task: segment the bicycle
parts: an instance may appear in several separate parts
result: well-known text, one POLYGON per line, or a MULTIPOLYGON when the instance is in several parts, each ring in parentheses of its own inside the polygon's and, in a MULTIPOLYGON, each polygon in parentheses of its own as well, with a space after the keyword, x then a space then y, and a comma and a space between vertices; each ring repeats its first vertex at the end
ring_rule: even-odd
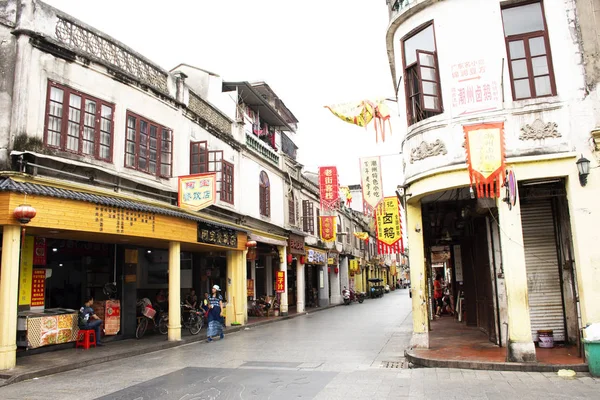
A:
MULTIPOLYGON (((204 324, 203 312, 202 310, 198 310, 188 305, 182 303, 180 306, 182 308, 181 317, 181 324, 183 328, 188 329, 191 334, 196 335, 200 332, 204 324), (185 314, 188 314, 186 319, 185 314)), ((159 322, 159 332, 162 334, 166 334, 168 330, 168 314, 164 313, 159 322)))

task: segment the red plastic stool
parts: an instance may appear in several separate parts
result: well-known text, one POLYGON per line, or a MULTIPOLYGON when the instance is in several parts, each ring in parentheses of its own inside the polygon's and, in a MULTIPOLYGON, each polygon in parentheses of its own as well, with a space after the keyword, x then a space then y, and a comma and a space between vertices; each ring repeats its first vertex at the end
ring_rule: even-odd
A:
POLYGON ((83 330, 79 330, 76 344, 76 348, 82 347, 87 350, 92 345, 96 348, 96 337, 95 330, 91 329, 85 329, 83 330))

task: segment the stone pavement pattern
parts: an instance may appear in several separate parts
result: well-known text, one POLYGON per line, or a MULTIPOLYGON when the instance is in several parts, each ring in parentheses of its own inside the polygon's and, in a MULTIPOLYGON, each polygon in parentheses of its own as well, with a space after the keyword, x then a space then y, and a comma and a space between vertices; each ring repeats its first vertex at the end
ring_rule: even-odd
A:
POLYGON ((137 400, 160 399, 192 400, 253 399, 501 399, 600 399, 600 381, 583 374, 574 379, 559 378, 555 373, 531 373, 437 369, 404 369, 403 351, 409 342, 412 329, 409 294, 403 290, 390 293, 383 298, 324 311, 227 335, 225 340, 208 343, 196 343, 23 382, 0 388, 0 399, 133 399, 137 400))

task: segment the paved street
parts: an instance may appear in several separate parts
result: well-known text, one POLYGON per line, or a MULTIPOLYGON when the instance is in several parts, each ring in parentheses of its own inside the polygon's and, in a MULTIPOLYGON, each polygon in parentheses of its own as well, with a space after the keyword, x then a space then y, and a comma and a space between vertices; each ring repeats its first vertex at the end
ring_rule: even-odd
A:
POLYGON ((576 379, 559 378, 555 373, 514 373, 460 370, 395 368, 403 366, 403 350, 409 342, 411 329, 410 304, 407 290, 389 293, 384 298, 332 309, 227 335, 225 340, 211 343, 198 343, 15 384, 0 389, 0 399, 174 399, 178 400, 239 399, 290 399, 294 398, 339 399, 574 399, 600 398, 600 381, 581 373, 576 379))

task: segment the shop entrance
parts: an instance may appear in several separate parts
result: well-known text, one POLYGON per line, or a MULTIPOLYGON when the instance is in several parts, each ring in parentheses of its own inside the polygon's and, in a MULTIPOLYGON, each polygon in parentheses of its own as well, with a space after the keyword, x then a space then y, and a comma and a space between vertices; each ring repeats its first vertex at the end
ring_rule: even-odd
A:
POLYGON ((479 328, 492 343, 500 344, 499 329, 499 310, 495 287, 497 258, 493 250, 493 234, 499 229, 493 221, 497 221, 495 200, 487 199, 472 199, 468 188, 461 188, 428 196, 422 200, 422 212, 427 276, 430 312, 432 319, 451 318, 460 323, 479 328), (440 280, 442 289, 436 294, 434 289, 436 277, 440 280))

